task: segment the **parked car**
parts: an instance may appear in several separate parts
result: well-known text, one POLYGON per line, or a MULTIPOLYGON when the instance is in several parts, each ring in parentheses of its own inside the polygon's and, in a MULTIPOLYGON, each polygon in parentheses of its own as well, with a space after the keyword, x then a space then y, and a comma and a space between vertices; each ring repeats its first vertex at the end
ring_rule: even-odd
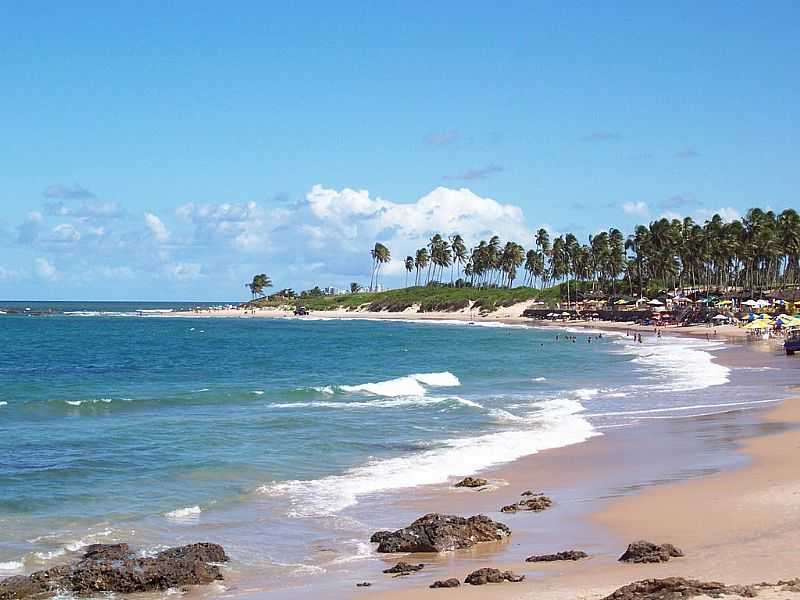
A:
POLYGON ((294 310, 294 315, 297 316, 307 316, 309 313, 308 309, 304 306, 296 306, 294 310))

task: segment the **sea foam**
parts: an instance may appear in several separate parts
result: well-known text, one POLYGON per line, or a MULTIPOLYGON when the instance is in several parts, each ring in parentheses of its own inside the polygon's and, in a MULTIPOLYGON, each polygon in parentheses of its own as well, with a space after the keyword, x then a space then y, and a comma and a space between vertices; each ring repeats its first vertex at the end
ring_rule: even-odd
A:
POLYGON ((329 515, 357 503, 361 496, 397 489, 445 482, 451 477, 475 472, 550 448, 554 448, 581 442, 600 433, 580 414, 584 407, 574 400, 554 400, 540 403, 538 414, 527 417, 526 427, 520 430, 490 433, 472 437, 443 440, 437 448, 413 454, 382 460, 374 460, 340 474, 313 480, 291 480, 262 486, 259 491, 268 496, 288 498, 291 507, 287 514, 292 517, 308 517, 329 515))
POLYGON ((338 388, 346 393, 363 392, 374 395, 390 397, 409 396, 425 396, 427 391, 424 385, 431 387, 452 387, 459 386, 460 382, 456 376, 449 372, 440 372, 436 373, 419 373, 379 382, 354 385, 342 385, 338 388))
POLYGON ((198 518, 202 511, 199 506, 188 507, 180 508, 164 514, 164 517, 168 520, 178 523, 192 522, 198 518))

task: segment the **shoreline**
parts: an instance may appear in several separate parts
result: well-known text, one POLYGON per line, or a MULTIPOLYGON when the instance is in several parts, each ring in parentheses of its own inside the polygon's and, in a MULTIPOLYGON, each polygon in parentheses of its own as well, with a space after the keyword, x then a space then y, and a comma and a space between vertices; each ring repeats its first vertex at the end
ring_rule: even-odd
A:
MULTIPOLYGON (((591 559, 532 565, 500 559, 502 552, 480 564, 454 556, 449 557, 450 569, 439 578, 463 577, 476 567, 491 566, 526 574, 525 583, 476 586, 462 585, 456 593, 473 597, 505 599, 547 599, 602 598, 622 586, 641 579, 677 576, 735 584, 794 579, 800 572, 800 558, 796 552, 796 539, 800 529, 800 474, 792 467, 793 453, 800 445, 800 388, 791 388, 792 396, 770 407, 746 411, 752 419, 753 431, 734 445, 735 462, 710 474, 656 482, 632 493, 597 501, 579 518, 581 528, 605 538, 606 543, 587 549, 591 559), (628 543, 638 539, 673 543, 684 550, 686 557, 655 565, 629 565, 615 561, 628 543)), ((523 458, 483 474, 487 477, 502 476, 530 482, 548 471, 541 463, 558 454, 564 463, 579 471, 566 477, 597 476, 579 462, 595 454, 613 452, 613 434, 571 446, 554 449, 523 458)), ((419 584, 391 590, 366 593, 368 597, 388 600, 446 595, 445 590, 432 590, 419 584)), ((541 553, 573 549, 556 543, 541 553)), ((467 506, 459 514, 477 514, 467 506)), ((364 591, 351 597, 365 597, 364 591)), ((542 515, 530 515, 531 520, 542 515)), ((761 595, 771 596, 771 590, 761 595)))

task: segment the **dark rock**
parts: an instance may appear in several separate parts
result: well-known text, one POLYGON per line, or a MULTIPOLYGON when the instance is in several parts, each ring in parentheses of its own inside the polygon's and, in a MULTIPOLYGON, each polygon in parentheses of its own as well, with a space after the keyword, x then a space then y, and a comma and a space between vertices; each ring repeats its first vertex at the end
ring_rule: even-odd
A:
POLYGON ((549 497, 542 495, 538 495, 519 502, 518 504, 521 510, 527 510, 537 512, 543 511, 552 506, 553 502, 549 497))
POLYGON ((365 581, 366 582, 361 582, 356 584, 356 587, 369 587, 372 585, 371 582, 367 582, 365 581))
POLYGON ((618 560, 622 562, 637 563, 649 563, 666 562, 673 557, 681 557, 685 555, 681 550, 671 544, 663 544, 659 545, 643 540, 630 543, 625 553, 618 560))
POLYGON ((389 531, 382 530, 376 532, 372 534, 369 541, 372 543, 380 543, 386 538, 391 536, 393 532, 389 531))
POLYGON ((705 595, 716 598, 722 595, 734 595, 746 597, 755 597, 758 591, 752 586, 727 586, 718 582, 704 582, 677 577, 670 578, 641 580, 619 588, 602 600, 683 600, 696 596, 705 595))
POLYGON ((382 535, 377 551, 381 553, 414 552, 440 552, 473 547, 476 543, 502 540, 512 534, 508 527, 483 515, 473 516, 468 518, 432 513, 419 518, 407 527, 396 531, 388 535, 382 535))
POLYGON ((134 558, 126 544, 110 545, 97 545, 87 548, 83 559, 73 565, 62 565, 27 576, 14 577, 0 582, 0 600, 19 600, 57 589, 78 594, 92 594, 100 592, 127 593, 157 591, 181 586, 207 584, 223 578, 218 565, 212 564, 229 560, 222 547, 214 544, 202 543, 169 549, 151 558, 134 558))
POLYGON ((414 572, 420 571, 424 568, 424 564, 410 564, 403 561, 399 562, 393 567, 383 570, 383 573, 388 574, 408 574, 414 572))
POLYGON ((527 492, 522 495, 526 497, 517 503, 505 506, 500 509, 502 513, 514 513, 518 511, 525 511, 540 512, 552 506, 553 502, 549 497, 539 494, 527 493, 527 492))
POLYGON ((776 585, 782 587, 781 591, 796 592, 800 592, 800 578, 796 578, 792 580, 784 580, 778 581, 776 585))
POLYGON ((85 560, 119 560, 131 557, 131 551, 127 543, 121 543, 119 544, 93 544, 86 547, 82 558, 85 560))
POLYGON ((527 490, 523 492, 522 491, 521 496, 538 496, 545 495, 541 492, 534 492, 531 490, 527 490))
POLYGON ((526 562, 537 562, 568 561, 575 561, 589 557, 585 552, 576 550, 569 550, 560 552, 554 554, 536 555, 527 558, 526 562))
POLYGON ((486 486, 489 482, 487 480, 482 478, 467 477, 460 481, 461 482, 456 483, 454 487, 459 487, 474 488, 486 486))
POLYGON ((504 581, 517 582, 524 580, 525 575, 517 575, 510 571, 502 571, 492 568, 482 568, 471 573, 466 577, 465 582, 471 585, 483 585, 489 583, 503 583, 504 581))
POLYGON ((431 584, 429 588, 452 588, 459 587, 461 584, 459 580, 455 578, 451 578, 446 580, 438 580, 431 584))

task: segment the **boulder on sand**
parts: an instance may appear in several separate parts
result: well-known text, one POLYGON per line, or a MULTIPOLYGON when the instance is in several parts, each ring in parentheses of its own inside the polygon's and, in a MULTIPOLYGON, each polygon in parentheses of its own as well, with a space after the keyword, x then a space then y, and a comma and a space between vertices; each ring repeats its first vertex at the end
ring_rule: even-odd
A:
POLYGON ((454 485, 454 487, 474 488, 481 487, 488 485, 488 480, 481 478, 470 477, 466 477, 454 485))
POLYGON ((492 568, 482 568, 471 573, 466 577, 465 582, 471 585, 483 585, 489 583, 503 583, 504 581, 515 582, 521 582, 526 577, 523 575, 517 575, 510 571, 502 571, 492 568))
POLYGON ((625 552, 618 560, 622 562, 637 563, 650 563, 667 562, 673 557, 683 557, 684 553, 678 548, 671 544, 655 544, 651 542, 641 540, 631 543, 628 547, 625 552))
POLYGON ((402 561, 399 562, 393 567, 383 570, 383 573, 388 574, 396 574, 405 575, 422 570, 424 568, 424 564, 410 564, 402 561))
POLYGON ((535 555, 527 558, 525 562, 537 562, 570 561, 576 561, 589 557, 585 552, 577 550, 568 550, 553 554, 535 555))
MULTIPOLYGON (((480 514, 467 518, 436 513, 431 513, 419 518, 407 527, 385 535, 385 531, 380 533, 377 552, 382 553, 415 552, 441 552, 469 548, 480 542, 500 541, 511 535, 511 530, 505 525, 480 514)), ((377 532, 371 539, 376 539, 377 532)))
POLYGON ((697 596, 706 596, 717 598, 723 595, 733 595, 745 597, 754 597, 758 594, 754 586, 743 586, 739 585, 727 586, 718 582, 705 582, 677 577, 671 577, 662 579, 650 579, 638 581, 619 588, 602 600, 683 600, 697 596))
POLYGON ((218 563, 228 560, 223 548, 215 544, 199 543, 165 550, 154 557, 143 558, 134 556, 126 544, 102 545, 98 544, 88 547, 81 560, 73 565, 61 565, 26 576, 13 577, 0 582, 0 600, 18 600, 58 590, 88 595, 100 592, 126 593, 160 591, 182 586, 206 584, 223 579, 218 563))
POLYGON ((429 586, 431 588, 452 588, 459 587, 461 584, 459 580, 455 578, 451 578, 446 580, 438 580, 429 586))
POLYGON ((500 512, 507 513, 514 513, 518 511, 525 511, 540 512, 552 506, 553 502, 551 498, 539 493, 535 493, 528 491, 522 493, 523 499, 516 503, 502 507, 500 512))

